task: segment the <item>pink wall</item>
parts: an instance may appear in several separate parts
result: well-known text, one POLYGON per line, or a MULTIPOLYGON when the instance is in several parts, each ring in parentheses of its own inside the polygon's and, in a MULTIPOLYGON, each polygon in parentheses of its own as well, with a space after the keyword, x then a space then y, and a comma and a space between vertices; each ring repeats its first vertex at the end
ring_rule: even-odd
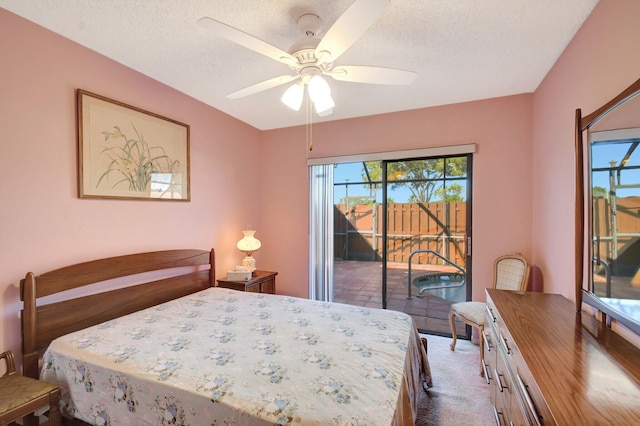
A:
POLYGON ((259 131, 195 100, 1 9, 0 10, 0 55, 3 59, 0 69, 0 127, 2 131, 0 185, 0 349, 20 354, 19 281, 29 271, 40 273, 68 264, 119 254, 176 248, 216 248, 219 278, 243 257, 234 247, 248 223, 257 228, 261 221, 258 153, 259 131), (191 203, 171 202, 77 199, 76 170, 75 88, 82 88, 191 125, 191 203), (246 164, 242 169, 236 167, 239 157, 246 164))
POLYGON ((483 288, 490 283, 492 259, 505 252, 519 251, 532 260, 544 280, 545 290, 573 297, 573 116, 578 106, 588 113, 638 78, 640 56, 634 54, 640 30, 633 18, 640 16, 640 3, 635 0, 602 0, 534 95, 529 94, 314 125, 314 152, 306 152, 303 127, 260 132, 178 92, 0 9, 0 54, 4 60, 0 72, 0 116, 3 139, 0 145, 2 191, 0 269, 0 347, 20 352, 18 283, 27 271, 41 272, 70 263, 129 252, 181 247, 217 248, 218 277, 241 258, 234 245, 247 223, 256 228, 265 248, 254 254, 261 268, 279 271, 278 292, 300 296, 307 296, 308 252, 308 207, 306 158, 473 143, 478 146, 474 159, 474 299, 483 300, 483 288), (172 203, 77 199, 74 88, 83 88, 191 124, 191 168, 192 202, 172 203), (249 167, 236 167, 238 157, 249 167), (496 202, 504 206, 504 211, 494 211, 496 202))
POLYGON ((640 3, 636 0, 601 0, 537 90, 534 97, 533 177, 534 181, 533 204, 534 208, 533 233, 533 248, 534 262, 540 267, 545 279, 545 291, 562 294, 575 301, 574 288, 574 181, 575 177, 574 154, 574 120, 576 108, 581 108, 583 115, 589 114, 612 98, 640 77, 640 57, 638 53, 640 3))
POLYGON ((277 293, 301 297, 308 297, 308 237, 309 221, 308 174, 306 163, 307 152, 304 127, 294 127, 267 132, 263 132, 261 144, 261 159, 264 165, 260 181, 262 197, 260 207, 262 218, 261 232, 263 245, 263 262, 279 272, 277 279, 277 293))
POLYGON ((532 94, 521 95, 320 124, 313 126, 313 152, 306 151, 305 130, 301 127, 268 131, 263 134, 262 157, 268 167, 262 178, 262 209, 264 246, 270 249, 263 254, 266 263, 276 265, 280 273, 278 287, 283 292, 307 297, 308 253, 307 239, 300 236, 308 235, 308 179, 305 164, 307 157, 319 157, 456 145, 475 143, 473 187, 473 253, 474 300, 484 300, 484 288, 492 284, 493 260, 500 255, 512 252, 520 252, 531 258, 532 220, 531 126, 532 108, 532 94))

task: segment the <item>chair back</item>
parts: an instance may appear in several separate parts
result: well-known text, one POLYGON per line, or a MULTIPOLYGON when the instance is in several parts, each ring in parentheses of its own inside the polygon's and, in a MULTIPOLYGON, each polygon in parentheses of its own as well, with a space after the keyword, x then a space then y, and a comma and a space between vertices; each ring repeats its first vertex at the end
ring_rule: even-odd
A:
MULTIPOLYGON (((3 358, 5 361, 6 367, 2 376, 7 376, 16 373, 14 357, 11 351, 5 351, 7 352, 0 353, 0 362, 3 358)), ((2 371, 2 368, 0 368, 0 371, 2 371)))
POLYGON ((513 254, 499 257, 495 262, 494 267, 494 278, 495 276, 494 288, 502 290, 525 291, 528 283, 530 268, 528 261, 521 254, 513 254))

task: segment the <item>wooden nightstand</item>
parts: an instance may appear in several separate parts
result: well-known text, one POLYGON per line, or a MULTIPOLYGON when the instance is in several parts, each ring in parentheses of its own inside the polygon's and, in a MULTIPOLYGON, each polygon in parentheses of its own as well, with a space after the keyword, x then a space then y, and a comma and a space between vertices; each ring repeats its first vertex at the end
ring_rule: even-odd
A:
POLYGON ((217 280, 217 286, 241 291, 264 293, 275 294, 276 288, 276 278, 277 272, 262 271, 256 270, 254 275, 250 281, 231 281, 224 279, 217 280))

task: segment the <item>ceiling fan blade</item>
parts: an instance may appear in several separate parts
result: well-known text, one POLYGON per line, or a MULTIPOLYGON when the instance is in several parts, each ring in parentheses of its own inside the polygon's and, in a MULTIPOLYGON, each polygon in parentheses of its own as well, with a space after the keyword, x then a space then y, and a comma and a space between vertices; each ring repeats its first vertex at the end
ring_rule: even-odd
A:
POLYGON ((236 99, 254 94, 262 91, 267 90, 292 81, 298 78, 298 75, 284 75, 282 76, 276 77, 244 88, 226 95, 226 97, 232 99, 236 99))
POLYGON ((340 56, 354 43, 361 37, 364 33, 379 17, 389 4, 389 0, 356 0, 338 19, 329 29, 316 48, 316 56, 318 56, 323 52, 329 52, 331 61, 335 61, 340 56))
POLYGON ((293 65, 297 62, 295 58, 288 53, 275 46, 233 27, 208 17, 204 17, 198 20, 198 25, 212 32, 217 35, 225 38, 239 45, 275 60, 289 65, 293 65))
POLYGON ((338 66, 329 71, 324 72, 328 75, 337 80, 351 82, 393 85, 407 85, 412 83, 415 79, 417 75, 415 72, 390 68, 375 67, 369 66, 338 66))

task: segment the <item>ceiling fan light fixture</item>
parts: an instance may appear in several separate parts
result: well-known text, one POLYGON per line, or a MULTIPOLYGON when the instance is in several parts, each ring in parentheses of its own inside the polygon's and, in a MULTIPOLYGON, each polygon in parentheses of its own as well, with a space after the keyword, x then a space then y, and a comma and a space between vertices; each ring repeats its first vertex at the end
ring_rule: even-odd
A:
POLYGON ((313 101, 316 112, 320 117, 329 115, 333 112, 333 108, 335 104, 330 94, 328 94, 318 99, 313 101))
POLYGON ((309 95, 311 99, 314 103, 321 102, 325 99, 330 97, 331 91, 329 86, 327 82, 319 75, 313 75, 310 79, 308 83, 308 89, 309 95))
POLYGON ((310 99, 314 104, 316 112, 320 115, 323 116, 330 114, 335 104, 331 96, 331 90, 326 80, 319 75, 313 75, 310 79, 307 86, 310 99))
POLYGON ((328 116, 332 114, 333 112, 333 108, 328 108, 330 109, 327 109, 322 112, 318 113, 319 116, 322 117, 328 116))
POLYGON ((299 82, 294 84, 287 89, 282 96, 281 100, 285 105, 294 110, 299 111, 303 100, 304 94, 304 89, 303 84, 299 82))

